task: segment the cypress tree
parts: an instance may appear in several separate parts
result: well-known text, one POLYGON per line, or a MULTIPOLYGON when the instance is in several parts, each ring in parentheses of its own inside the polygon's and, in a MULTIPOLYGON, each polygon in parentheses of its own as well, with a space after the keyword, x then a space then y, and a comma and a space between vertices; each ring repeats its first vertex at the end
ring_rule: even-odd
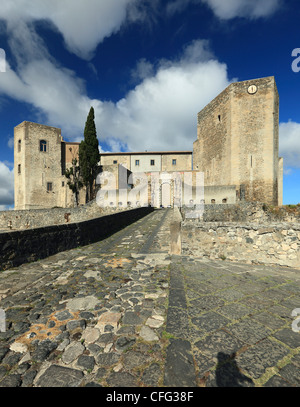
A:
POLYGON ((94 111, 93 107, 91 107, 86 121, 84 132, 84 140, 80 142, 79 151, 79 161, 80 171, 83 181, 83 182, 86 187, 86 203, 93 199, 94 187, 95 180, 99 169, 99 165, 100 156, 98 147, 99 143, 97 137, 96 131, 94 111))

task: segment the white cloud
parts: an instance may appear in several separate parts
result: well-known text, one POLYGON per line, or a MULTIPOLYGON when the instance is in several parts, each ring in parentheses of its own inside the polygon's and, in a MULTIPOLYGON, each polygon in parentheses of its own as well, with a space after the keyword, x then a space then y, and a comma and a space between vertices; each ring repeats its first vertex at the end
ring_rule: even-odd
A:
POLYGON ((280 0, 218 0, 203 0, 213 11, 218 18, 223 19, 230 19, 236 17, 242 17, 255 18, 266 17, 273 14, 274 12, 278 10, 280 4, 280 0))
POLYGON ((11 149, 15 148, 14 147, 14 137, 9 137, 7 143, 8 147, 11 149))
POLYGON ((14 202, 14 175, 13 170, 10 170, 9 167, 2 162, 0 162, 0 205, 4 211, 8 205, 12 205, 14 202))
POLYGON ((159 66, 155 74, 146 78, 115 105, 102 105, 100 110, 95 112, 102 127, 102 134, 106 134, 108 140, 112 137, 117 137, 123 142, 127 144, 130 150, 163 150, 178 149, 191 150, 193 141, 197 138, 196 129, 196 121, 197 113, 212 99, 229 84, 227 77, 227 67, 211 57, 205 41, 194 41, 185 51, 181 59, 175 62, 164 61, 159 66))
POLYGON ((280 137, 279 146, 279 150, 280 154, 284 159, 284 165, 286 169, 290 167, 295 168, 300 168, 300 123, 294 122, 290 120, 286 123, 280 123, 279 130, 280 137))
MULTIPOLYGON (((192 149, 192 143, 196 138, 196 115, 207 103, 228 85, 226 65, 219 63, 211 52, 207 41, 195 41, 186 46, 181 57, 175 61, 162 60, 155 66, 144 60, 140 61, 137 68, 140 83, 121 100, 115 103, 89 98, 82 80, 77 77, 73 71, 63 68, 47 57, 47 51, 42 49, 41 44, 37 53, 37 59, 33 58, 37 40, 34 33, 29 28, 23 37, 29 39, 32 32, 32 40, 29 45, 31 58, 27 62, 24 56, 19 57, 18 72, 14 72, 8 64, 7 74, 0 77, 0 92, 18 100, 26 102, 34 106, 44 119, 44 124, 61 127, 64 138, 77 139, 83 132, 84 125, 90 106, 94 106, 99 139, 105 141, 114 150, 127 146, 131 150, 143 150, 174 149, 192 149)), ((13 40, 15 45, 19 42, 13 40)))
POLYGON ((66 45, 69 50, 79 56, 85 59, 90 59, 96 47, 105 38, 118 31, 126 19, 128 7, 136 2, 136 0, 115 0, 111 1, 101 0, 63 0, 63 5, 61 0, 11 0, 6 2, 2 2, 0 10, 0 19, 6 19, 9 31, 15 29, 21 21, 28 23, 38 20, 49 20, 63 36, 66 45))
POLYGON ((244 17, 252 19, 267 17, 271 15, 278 10, 282 0, 175 0, 167 5, 167 10, 168 14, 173 14, 177 12, 181 12, 188 4, 200 4, 202 3, 207 5, 220 20, 228 20, 237 17, 244 17))

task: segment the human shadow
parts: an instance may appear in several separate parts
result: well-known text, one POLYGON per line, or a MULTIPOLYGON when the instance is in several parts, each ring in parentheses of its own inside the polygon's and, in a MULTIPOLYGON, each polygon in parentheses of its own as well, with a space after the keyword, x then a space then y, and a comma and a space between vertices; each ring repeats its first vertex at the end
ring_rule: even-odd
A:
POLYGON ((217 387, 253 387, 254 385, 252 379, 248 377, 241 373, 235 360, 236 353, 229 355, 219 351, 218 356, 218 363, 216 369, 216 383, 217 387))

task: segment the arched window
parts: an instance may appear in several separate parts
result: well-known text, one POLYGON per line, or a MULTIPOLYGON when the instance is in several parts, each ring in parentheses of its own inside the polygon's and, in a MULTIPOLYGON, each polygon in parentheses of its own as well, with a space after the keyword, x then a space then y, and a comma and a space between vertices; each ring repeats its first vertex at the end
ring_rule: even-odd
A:
POLYGON ((18 140, 18 152, 21 152, 21 140, 18 140))
POLYGON ((47 152, 47 141, 43 140, 40 140, 40 151, 43 152, 47 152))

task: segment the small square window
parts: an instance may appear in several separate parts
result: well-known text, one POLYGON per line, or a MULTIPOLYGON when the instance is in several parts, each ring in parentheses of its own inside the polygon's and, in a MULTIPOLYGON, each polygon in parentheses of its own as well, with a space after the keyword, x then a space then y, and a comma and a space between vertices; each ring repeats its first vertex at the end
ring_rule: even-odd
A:
POLYGON ((176 165, 176 159, 172 159, 172 165, 176 165))
POLYGON ((113 164, 117 164, 119 162, 117 160, 113 160, 113 164))
POLYGON ((52 192, 52 184, 53 183, 49 182, 47 184, 47 192, 52 192))
POLYGON ((151 167, 152 166, 156 165, 155 164, 155 160, 150 160, 151 167))
POLYGON ((139 160, 135 160, 135 165, 138 166, 140 165, 140 161, 139 160))

